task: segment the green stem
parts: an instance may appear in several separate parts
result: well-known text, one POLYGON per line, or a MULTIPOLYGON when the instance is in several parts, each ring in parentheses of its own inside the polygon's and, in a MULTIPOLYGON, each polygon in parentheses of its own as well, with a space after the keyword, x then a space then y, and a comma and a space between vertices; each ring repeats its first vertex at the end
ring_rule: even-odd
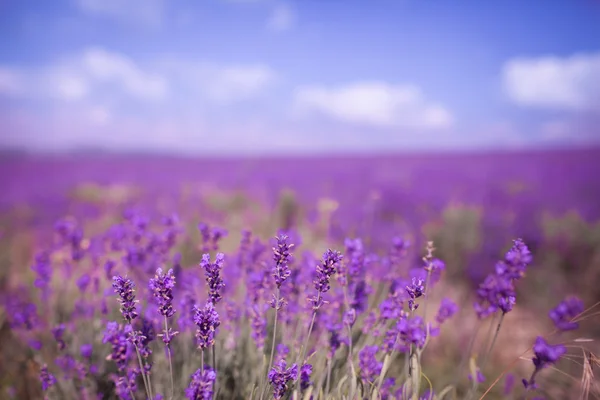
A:
MULTIPOLYGON (((167 353, 169 364, 170 378, 171 392, 170 399, 172 400, 174 396, 174 381, 173 374, 172 359, 171 352, 169 344, 167 344, 167 353)), ((164 318, 165 328, 165 335, 169 335, 168 325, 168 321, 166 316, 166 314, 164 318)))

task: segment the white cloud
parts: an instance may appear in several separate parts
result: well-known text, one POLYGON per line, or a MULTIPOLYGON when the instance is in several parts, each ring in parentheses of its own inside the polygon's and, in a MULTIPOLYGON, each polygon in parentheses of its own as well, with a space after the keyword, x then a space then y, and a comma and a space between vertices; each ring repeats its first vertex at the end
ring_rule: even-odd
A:
POLYGON ((100 81, 115 81, 128 93, 135 97, 153 99, 160 99, 166 96, 168 85, 165 78, 155 73, 146 72, 139 67, 129 58, 123 55, 106 51, 102 49, 93 48, 88 50, 83 54, 82 61, 84 70, 94 79, 100 81))
POLYGON ((520 106, 553 109, 560 109, 576 111, 600 111, 600 54, 581 54, 563 58, 557 57, 521 58, 513 59, 504 64, 502 72, 504 88, 511 100, 520 106))
POLYGON ((166 4, 164 0, 74 0, 75 4, 80 10, 88 15, 106 17, 117 20, 124 23, 130 23, 132 22, 148 26, 155 27, 162 25, 166 11, 166 4))
POLYGON ((169 88, 167 78, 155 72, 148 72, 125 55, 111 52, 98 48, 89 48, 78 54, 57 61, 48 65, 32 69, 0 68, 0 92, 11 95, 38 98, 49 98, 67 101, 79 101, 89 98, 94 94, 108 88, 114 95, 118 94, 141 100, 162 100, 167 96, 169 88))
POLYGON ((343 122, 355 123, 383 127, 436 128, 445 128, 452 124, 453 118, 450 112, 442 106, 426 100, 418 87, 411 85, 392 85, 382 82, 359 82, 337 87, 331 88, 316 86, 298 87, 295 92, 294 97, 296 110, 302 113, 319 113, 343 122))
POLYGON ((296 19, 294 10, 287 4, 277 4, 273 9, 271 14, 267 22, 267 28, 272 31, 279 32, 285 31, 291 29, 294 24, 296 19))
POLYGON ((179 80, 179 84, 184 85, 194 95, 219 104, 228 104, 253 98, 261 94, 276 81, 276 73, 269 67, 262 64, 234 65, 223 65, 212 63, 181 60, 172 60, 167 63, 168 72, 174 79, 179 80))
POLYGON ((71 102, 103 102, 118 103, 136 101, 142 103, 150 103, 163 102, 167 99, 195 104, 201 102, 225 105, 254 98, 262 94, 277 80, 275 72, 267 65, 259 64, 249 64, 229 65, 179 58, 153 60, 142 64, 126 55, 94 47, 34 69, 6 67, 0 66, 0 93, 8 96, 71 102))

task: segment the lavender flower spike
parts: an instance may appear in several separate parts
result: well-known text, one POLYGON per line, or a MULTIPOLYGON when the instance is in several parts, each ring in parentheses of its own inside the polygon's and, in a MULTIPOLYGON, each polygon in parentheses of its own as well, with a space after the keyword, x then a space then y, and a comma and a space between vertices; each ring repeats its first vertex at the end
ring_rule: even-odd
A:
POLYGON ((114 290, 119 296, 119 301, 121 304, 121 308, 120 310, 123 316, 130 324, 138 315, 136 308, 137 301, 135 299, 134 288, 135 286, 132 280, 118 276, 113 276, 113 286, 114 290))
POLYGON ((221 292, 225 285, 220 273, 223 267, 224 257, 224 253, 217 253, 214 264, 210 262, 210 254, 206 253, 202 257, 200 265, 205 271, 206 282, 207 282, 209 289, 209 296, 210 300, 213 304, 217 304, 222 299, 221 292))
POLYGON ((276 237, 277 243, 277 247, 273 247, 273 258, 276 264, 273 271, 273 275, 278 289, 283 283, 291 274, 289 267, 288 263, 289 265, 291 255, 290 251, 294 245, 289 243, 288 242, 289 237, 285 235, 281 235, 276 237))
POLYGON ((202 309, 194 305, 194 321, 198 327, 197 329, 196 336, 199 348, 203 350, 215 344, 214 343, 215 332, 220 323, 219 315, 215 309, 213 303, 208 302, 203 309, 202 309))
POLYGON ((172 317, 174 315, 175 311, 172 304, 173 300, 173 295, 172 291, 175 285, 175 278, 173 274, 173 270, 170 268, 166 275, 161 268, 158 267, 155 278, 149 280, 149 287, 159 306, 159 312, 164 316, 168 318, 172 317))
POLYGON ((46 391, 56 383, 56 379, 48 370, 47 365, 43 365, 40 370, 40 378, 42 385, 43 392, 44 391, 46 391))
POLYGON ((273 397, 277 400, 282 399, 285 395, 288 389, 288 382, 297 380, 298 372, 298 368, 296 364, 292 364, 291 368, 286 368, 286 363, 284 360, 280 360, 268 373, 268 378, 270 382, 273 387, 273 397))
POLYGON ((190 400, 211 400, 213 396, 213 384, 216 379, 216 373, 211 367, 206 367, 204 370, 200 369, 196 370, 192 375, 190 385, 185 390, 185 396, 190 400))

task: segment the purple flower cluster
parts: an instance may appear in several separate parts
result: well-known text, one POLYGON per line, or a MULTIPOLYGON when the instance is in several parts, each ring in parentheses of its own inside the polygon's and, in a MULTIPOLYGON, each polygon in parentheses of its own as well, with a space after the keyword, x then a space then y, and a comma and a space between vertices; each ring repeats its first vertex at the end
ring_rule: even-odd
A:
POLYGON ((137 302, 135 298, 134 289, 135 285, 131 279, 120 276, 113 276, 113 285, 114 291, 118 294, 121 307, 120 311, 125 319, 130 323, 138 316, 136 305, 137 302))
POLYGON ((584 305, 583 301, 576 297, 568 297, 560 303, 553 309, 549 312, 549 316, 552 320, 558 330, 565 331, 576 330, 579 326, 578 322, 572 320, 584 311, 584 305))
POLYGON ((410 298, 408 302, 410 311, 414 311, 418 308, 418 304, 414 301, 425 294, 424 280, 413 277, 411 284, 406 286, 406 291, 410 298))
POLYGON ((296 364, 292 364, 289 368, 286 368, 286 363, 284 360, 280 360, 268 373, 268 378, 273 388, 273 398, 277 400, 282 399, 285 395, 288 389, 289 382, 296 380, 298 375, 298 368, 296 364))
POLYGON ((532 361, 535 367, 535 369, 529 380, 523 379, 523 383, 526 388, 535 388, 536 386, 535 379, 538 373, 544 368, 557 362, 566 352, 566 347, 560 344, 551 345, 546 342, 543 337, 538 336, 533 347, 534 357, 532 361))
POLYGON ((369 382, 374 382, 376 378, 380 375, 383 364, 382 362, 377 361, 376 356, 378 352, 379 347, 375 345, 371 346, 367 346, 359 352, 359 362, 360 374, 362 378, 369 382))
POLYGON ((209 289, 209 297, 211 302, 216 305, 222 298, 221 292, 225 285, 223 280, 220 274, 223 267, 224 259, 225 257, 223 253, 217 253, 214 264, 210 262, 210 255, 207 253, 202 255, 201 267, 204 268, 206 281, 209 289))
POLYGON ((194 321, 197 327, 196 336, 198 347, 202 350, 214 345, 216 330, 220 325, 220 320, 219 315, 215 309, 213 303, 207 302, 203 308, 200 308, 194 305, 194 321))
POLYGON ((190 400, 211 400, 213 397, 213 385, 216 379, 216 372, 210 366, 203 369, 205 370, 199 369, 192 374, 190 384, 185 390, 185 396, 190 400))
POLYGON ((55 385, 57 381, 54 375, 49 372, 47 365, 43 365, 40 370, 40 380, 42 384, 42 387, 43 391, 47 391, 50 388, 55 385))
POLYGON ((510 312, 514 306, 516 301, 515 282, 524 276, 527 267, 532 260, 532 256, 528 248, 521 239, 517 239, 510 250, 506 254, 503 261, 498 262, 495 268, 495 272, 487 276, 485 280, 481 283, 477 291, 477 295, 478 299, 474 306, 479 318, 483 318, 489 316, 499 310, 504 314, 510 312))
POLYGON ((168 270, 167 274, 164 274, 163 269, 157 269, 155 277, 149 280, 149 288, 158 304, 160 314, 170 319, 175 313, 173 306, 173 289, 175 286, 175 279, 172 268, 168 270))
POLYGON ((272 275, 275 279, 276 285, 279 289, 286 280, 287 280, 291 273, 289 266, 291 256, 291 252, 290 252, 294 245, 289 242, 289 237, 283 234, 276 237, 276 247, 273 248, 273 258, 275 262, 272 275))

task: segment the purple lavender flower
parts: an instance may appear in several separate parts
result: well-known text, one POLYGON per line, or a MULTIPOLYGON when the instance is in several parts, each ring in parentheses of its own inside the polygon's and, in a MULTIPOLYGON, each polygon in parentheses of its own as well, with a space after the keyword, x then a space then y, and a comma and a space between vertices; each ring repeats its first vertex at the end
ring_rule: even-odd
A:
POLYGON ((115 293, 117 293, 119 297, 119 301, 121 304, 121 308, 120 310, 124 318, 129 322, 135 319, 138 315, 136 308, 137 301, 135 299, 134 288, 135 286, 132 280, 118 276, 113 276, 113 286, 115 293))
POLYGON ((568 297, 549 312, 549 316, 552 320, 557 328, 562 331, 568 331, 577 329, 579 326, 578 322, 572 322, 573 319, 584 311, 584 305, 583 301, 576 297, 568 297))
POLYGON ((192 374, 190 384, 185 390, 185 396, 190 400, 211 400, 213 396, 213 385, 216 379, 216 372, 210 367, 205 367, 205 370, 199 369, 192 374))
POLYGON ((35 257, 35 262, 31 269, 38 275, 34 283, 36 287, 46 290, 49 286, 52 278, 52 267, 50 258, 50 254, 46 251, 43 251, 38 253, 35 257))
POLYGON ((40 371, 40 380, 42 384, 42 387, 43 391, 46 391, 51 387, 57 382, 56 378, 48 371, 47 365, 44 364, 41 368, 40 371))
POLYGON ((204 349, 214 345, 215 339, 214 339, 216 330, 220 324, 219 315, 215 309, 213 303, 207 302, 204 308, 202 309, 194 305, 194 321, 197 326, 196 337, 199 348, 203 350, 204 349))
POLYGON ((76 282, 76 284, 81 292, 85 292, 91 282, 91 278, 89 274, 86 273, 81 276, 76 282))
POLYGON ((511 394, 514 387, 515 381, 515 377, 514 375, 510 373, 506 375, 505 381, 503 389, 503 394, 504 396, 508 396, 511 394))
POLYGON ((175 279, 172 268, 168 270, 167 274, 164 274, 162 269, 158 267, 155 277, 149 281, 149 287, 159 306, 159 313, 166 317, 170 318, 174 315, 175 311, 173 308, 173 294, 172 292, 175 285, 175 279))
POLYGON ((220 273, 223 267, 224 257, 224 253, 217 253, 214 264, 210 262, 210 254, 207 253, 202 256, 201 266, 205 271, 206 282, 207 282, 209 289, 209 297, 212 303, 216 305, 222 299, 221 292, 225 285, 223 280, 220 275, 220 273))
MULTIPOLYGON (((478 383, 482 383, 485 382, 486 378, 485 377, 479 368, 477 368, 476 371, 476 379, 478 383)), ((472 374, 470 374, 469 373, 468 378, 471 382, 473 379, 473 378, 472 374)))
POLYGON ((298 368, 296 364, 292 364, 289 368, 286 368, 286 363, 284 360, 280 360, 268 373, 268 378, 270 382, 273 387, 273 393, 274 399, 278 400, 283 398, 287 391, 288 387, 288 382, 297 380, 298 372, 298 368))
POLYGON ((256 344, 258 349, 261 350, 264 348, 264 345, 266 333, 266 328, 267 322, 264 316, 264 312, 261 311, 258 304, 253 304, 248 310, 249 317, 251 326, 251 335, 256 344))
POLYGON ((373 382, 380 375, 383 364, 382 362, 377 361, 376 357, 379 347, 375 345, 376 346, 367 346, 359 352, 359 363, 360 373, 361 377, 369 382, 373 382))
POLYGON ((61 324, 51 329, 51 331, 57 343, 59 351, 60 350, 64 350, 66 346, 66 344, 64 340, 65 324, 61 324))
POLYGON ((425 324, 422 318, 419 316, 408 317, 406 316, 399 319, 396 326, 399 336, 403 343, 408 344, 412 344, 419 348, 424 346, 427 334, 425 324))
POLYGON ((128 342, 126 332, 117 324, 119 323, 112 321, 114 322, 108 322, 103 339, 103 343, 110 343, 112 347, 112 351, 108 358, 116 363, 119 370, 120 371, 124 370, 127 364, 129 356, 128 351, 128 342))
POLYGON ((482 318, 492 314, 500 309, 504 313, 511 311, 516 301, 516 296, 513 281, 502 275, 491 274, 480 285, 477 291, 478 300, 475 304, 475 309, 479 317, 482 318))
POLYGON ((149 347, 145 345, 146 343, 147 337, 143 335, 141 331, 137 330, 130 330, 127 335, 127 339, 139 352, 142 358, 147 358, 151 355, 151 351, 149 347))
POLYGON ((300 372, 300 386, 301 390, 306 390, 312 383, 310 379, 312 373, 312 369, 313 369, 311 364, 305 364, 301 367, 300 372))
POLYGON ((83 358, 91 359, 92 356, 93 348, 92 344, 83 344, 80 348, 80 353, 83 358))
POLYGON ((441 325, 448 319, 452 317, 458 310, 458 306, 451 300, 447 298, 442 299, 442 300, 436 316, 436 322, 441 325))
POLYGON ((517 280, 524 276, 526 268, 532 262, 532 256, 530 251, 521 239, 517 239, 510 250, 506 254, 504 260, 497 263, 495 269, 497 275, 503 276, 511 280, 517 280))
POLYGON ((129 368, 124 376, 118 377, 114 377, 115 387, 116 394, 123 400, 136 400, 130 395, 137 392, 137 384, 136 380, 139 373, 136 369, 129 368))
POLYGON ((538 336, 533 347, 534 354, 534 358, 532 359, 535 369, 529 380, 523 379, 522 382, 526 388, 535 388, 535 377, 542 369, 557 362, 560 358, 560 357, 566 353, 566 349, 562 344, 551 345, 546 342, 542 336, 538 336))
POLYGON ((413 277, 411 284, 406 286, 406 291, 410 298, 408 302, 409 304, 409 309, 412 311, 416 310, 419 306, 415 302, 416 299, 424 295, 425 291, 424 282, 422 279, 418 279, 413 277))
POLYGON ((289 237, 283 234, 276 237, 277 244, 273 249, 273 257, 275 264, 272 275, 275 279, 277 288, 280 288, 283 283, 290 276, 291 272, 289 266, 291 256, 291 252, 290 252, 294 245, 288 242, 289 237))
POLYGON ((342 256, 339 252, 328 249, 323 255, 321 263, 317 265, 315 276, 313 283, 316 290, 317 294, 309 299, 312 305, 313 310, 318 310, 323 304, 327 303, 322 295, 330 290, 330 281, 331 277, 336 271, 337 264, 342 260, 342 256))

